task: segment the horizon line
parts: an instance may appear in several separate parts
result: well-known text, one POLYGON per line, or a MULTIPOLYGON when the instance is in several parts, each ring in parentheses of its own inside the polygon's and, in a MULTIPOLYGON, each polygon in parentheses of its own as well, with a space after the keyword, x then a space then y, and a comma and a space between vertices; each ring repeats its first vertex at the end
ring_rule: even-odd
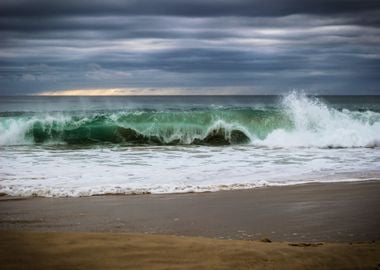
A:
MULTIPOLYGON (((169 97, 180 96, 189 97, 193 96, 200 97, 205 96, 203 97, 220 96, 220 97, 227 96, 283 96, 289 94, 288 93, 270 94, 153 94, 149 95, 145 94, 136 94, 114 95, 60 95, 54 94, 50 95, 30 94, 12 94, 4 95, 0 94, 0 97, 169 97)), ((305 93, 306 96, 380 96, 380 93, 376 94, 330 94, 326 93, 320 94, 315 94, 305 93)))

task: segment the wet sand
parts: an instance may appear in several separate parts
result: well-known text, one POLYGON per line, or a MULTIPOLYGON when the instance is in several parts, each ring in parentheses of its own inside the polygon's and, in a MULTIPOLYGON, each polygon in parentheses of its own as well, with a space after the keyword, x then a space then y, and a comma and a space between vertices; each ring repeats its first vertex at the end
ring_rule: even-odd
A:
POLYGON ((335 183, 260 188, 249 190, 243 190, 207 193, 118 196, 100 196, 76 198, 11 198, 4 196, 0 198, 0 230, 16 230, 65 232, 69 231, 92 232, 119 232, 199 236, 226 239, 260 240, 262 238, 268 238, 274 241, 306 241, 343 242, 380 240, 380 181, 363 182, 335 183))
POLYGON ((17 198, 4 196, 0 198, 0 269, 214 269, 380 269, 380 181, 365 182, 315 184, 196 194, 143 195, 125 196, 101 196, 77 198, 17 198))

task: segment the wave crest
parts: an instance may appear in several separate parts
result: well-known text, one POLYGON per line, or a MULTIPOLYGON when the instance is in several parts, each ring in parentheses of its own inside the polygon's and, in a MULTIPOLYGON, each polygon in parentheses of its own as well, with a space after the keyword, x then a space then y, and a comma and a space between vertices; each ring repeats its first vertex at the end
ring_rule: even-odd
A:
POLYGON ((64 117, 60 119, 56 118, 42 119, 41 118, 25 120, 18 119, 10 121, 3 125, 0 141, 0 145, 40 144, 44 143, 53 144, 63 143, 68 144, 120 143, 131 145, 189 145, 193 144, 198 145, 223 145, 247 143, 250 141, 249 132, 234 124, 230 124, 223 121, 216 121, 209 126, 198 127, 193 125, 189 127, 161 126, 151 125, 143 130, 139 130, 128 123, 121 123, 111 119, 113 117, 99 116, 91 118, 76 119, 64 117))
POLYGON ((341 111, 337 109, 330 107, 317 98, 310 98, 301 93, 293 92, 283 98, 282 103, 285 113, 289 116, 294 126, 290 129, 277 129, 272 131, 265 139, 253 141, 256 145, 272 147, 310 147, 333 148, 370 147, 380 146, 380 114, 375 112, 367 111, 362 112, 352 111, 345 109, 341 111))
POLYGON ((293 92, 283 98, 281 102, 277 107, 255 108, 240 107, 232 108, 213 108, 198 110, 170 111, 137 111, 106 113, 95 113, 88 115, 73 114, 35 115, 7 115, 0 117, 0 145, 13 145, 42 143, 55 144, 77 144, 120 143, 130 145, 214 145, 249 144, 262 147, 313 147, 326 148, 375 147, 380 146, 380 113, 374 111, 339 109, 329 105, 316 98, 311 98, 301 93, 293 92))

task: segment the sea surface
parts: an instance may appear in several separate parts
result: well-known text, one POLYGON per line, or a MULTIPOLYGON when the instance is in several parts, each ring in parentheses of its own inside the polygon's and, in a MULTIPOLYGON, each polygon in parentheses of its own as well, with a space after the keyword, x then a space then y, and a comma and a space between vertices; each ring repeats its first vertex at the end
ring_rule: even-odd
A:
POLYGON ((169 193, 212 191, 317 182, 378 180, 380 175, 380 96, 327 96, 313 97, 295 92, 282 96, 166 96, 114 97, 44 97, 32 96, 0 97, 0 193, 16 196, 85 196, 99 194, 169 193))

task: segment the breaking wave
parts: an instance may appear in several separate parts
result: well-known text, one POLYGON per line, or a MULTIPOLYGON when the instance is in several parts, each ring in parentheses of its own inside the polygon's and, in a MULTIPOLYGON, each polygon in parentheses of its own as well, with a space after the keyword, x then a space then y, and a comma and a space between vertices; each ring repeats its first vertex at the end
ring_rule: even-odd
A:
POLYGON ((23 113, 9 114, 3 113, 0 118, 0 145, 47 144, 97 144, 102 143, 136 145, 214 145, 251 144, 262 147, 320 147, 324 148, 351 147, 375 147, 380 146, 380 113, 368 110, 363 111, 333 108, 317 98, 313 98, 294 92, 284 97, 278 106, 263 108, 246 107, 197 109, 166 111, 143 110, 133 111, 79 113, 67 112, 60 112, 45 114, 29 114, 23 113))
POLYGON ((330 107, 317 98, 309 98, 302 94, 294 92, 283 98, 282 106, 286 115, 291 119, 292 124, 292 128, 279 128, 274 130, 268 134, 265 139, 256 141, 254 144, 272 147, 310 147, 333 148, 370 147, 376 147, 380 146, 380 113, 368 110, 364 111, 352 111, 345 109, 340 110, 330 107))

